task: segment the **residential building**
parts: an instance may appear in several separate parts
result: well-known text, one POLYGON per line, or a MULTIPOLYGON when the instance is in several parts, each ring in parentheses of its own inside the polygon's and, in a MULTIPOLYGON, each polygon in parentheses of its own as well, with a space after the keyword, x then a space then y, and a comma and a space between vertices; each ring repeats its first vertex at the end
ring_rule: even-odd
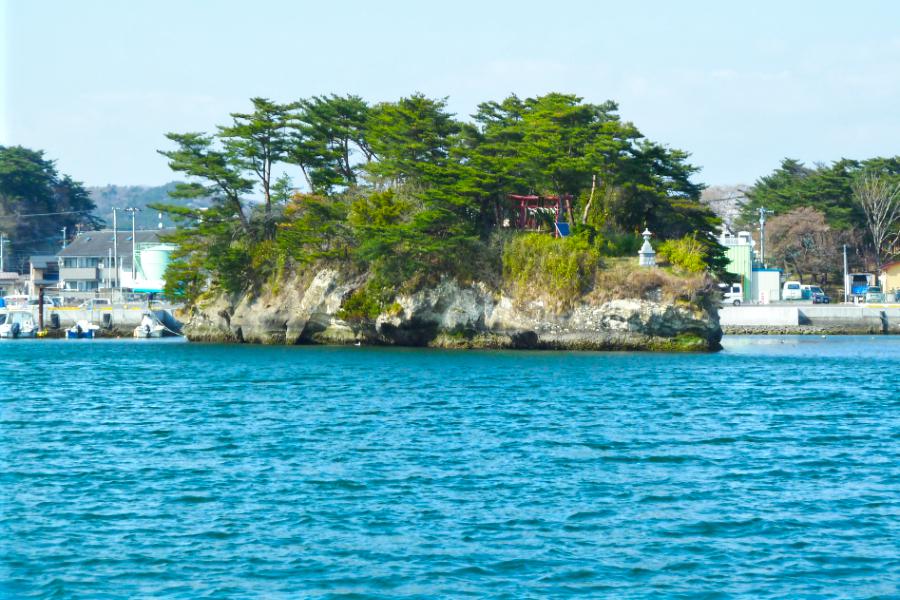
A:
POLYGON ((62 292, 65 296, 93 296, 102 290, 119 289, 155 292, 162 291, 162 275, 168 262, 168 255, 175 247, 160 242, 159 237, 167 230, 150 230, 136 231, 134 240, 130 231, 118 231, 118 262, 115 256, 115 244, 112 230, 82 232, 59 253, 59 279, 62 292), (144 254, 152 267, 152 278, 145 277, 141 259, 144 254), (132 253, 137 259, 132 270, 132 253))
POLYGON ((0 297, 11 295, 22 294, 22 278, 18 273, 14 272, 0 271, 0 297))
POLYGON ((30 269, 28 285, 28 292, 31 297, 37 297, 39 287, 48 288, 58 288, 59 284, 59 260, 57 255, 34 255, 29 258, 30 269))
POLYGON ((883 291, 887 293, 894 292, 900 292, 900 259, 883 265, 880 278, 883 291))

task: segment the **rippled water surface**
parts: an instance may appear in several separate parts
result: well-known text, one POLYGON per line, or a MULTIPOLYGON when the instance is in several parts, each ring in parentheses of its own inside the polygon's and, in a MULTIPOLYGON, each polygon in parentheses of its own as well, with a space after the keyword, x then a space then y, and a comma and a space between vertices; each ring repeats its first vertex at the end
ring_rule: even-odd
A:
POLYGON ((900 589, 900 338, 726 338, 726 351, 712 355, 603 353, 457 352, 397 349, 223 346, 176 343, 29 341, 0 343, 0 597, 75 598, 535 597, 898 598, 900 589))

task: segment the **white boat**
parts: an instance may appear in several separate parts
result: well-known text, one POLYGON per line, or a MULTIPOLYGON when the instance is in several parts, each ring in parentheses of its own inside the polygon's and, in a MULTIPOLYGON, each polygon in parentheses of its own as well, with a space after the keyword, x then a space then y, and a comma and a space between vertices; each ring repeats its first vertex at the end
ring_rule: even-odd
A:
POLYGON ((100 327, 86 320, 79 320, 71 327, 66 332, 67 339, 93 339, 98 334, 100 327))
POLYGON ((0 338, 12 339, 15 338, 26 338, 35 337, 37 329, 32 312, 27 310, 10 310, 5 313, 0 313, 0 338))
POLYGON ((140 324, 134 329, 133 336, 136 338, 158 338, 163 337, 166 327, 159 322, 154 316, 149 313, 143 314, 143 316, 140 324))

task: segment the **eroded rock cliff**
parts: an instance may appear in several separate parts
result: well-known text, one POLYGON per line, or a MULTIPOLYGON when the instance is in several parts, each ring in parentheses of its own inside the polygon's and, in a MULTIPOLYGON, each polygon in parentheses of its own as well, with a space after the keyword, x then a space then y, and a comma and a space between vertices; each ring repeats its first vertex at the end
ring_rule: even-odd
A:
POLYGON ((192 340, 284 344, 316 343, 327 344, 371 344, 468 348, 512 348, 606 350, 675 350, 706 351, 719 349, 721 334, 716 309, 703 301, 662 302, 651 293, 642 298, 591 301, 585 298, 563 311, 539 299, 527 301, 517 300, 483 283, 462 285, 451 278, 414 293, 399 295, 394 303, 375 318, 343 319, 339 316, 348 297, 366 282, 360 277, 348 277, 331 268, 287 278, 274 290, 232 298, 220 295, 194 308, 185 334, 192 340))

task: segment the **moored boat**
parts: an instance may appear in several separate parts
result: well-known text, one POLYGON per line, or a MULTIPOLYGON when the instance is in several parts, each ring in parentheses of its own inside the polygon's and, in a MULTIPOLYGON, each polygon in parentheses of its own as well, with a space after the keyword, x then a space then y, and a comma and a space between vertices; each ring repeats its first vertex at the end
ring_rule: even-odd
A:
POLYGON ((12 339, 17 338, 29 338, 34 337, 37 331, 37 327, 34 321, 34 317, 30 310, 10 310, 5 313, 0 314, 0 338, 12 339))
POLYGON ((150 313, 145 313, 142 318, 141 322, 134 330, 132 335, 136 338, 159 338, 163 336, 167 328, 163 325, 150 313))
POLYGON ((86 320, 79 320, 73 326, 66 330, 66 335, 67 339, 92 339, 98 335, 99 330, 99 326, 93 324, 86 320))

